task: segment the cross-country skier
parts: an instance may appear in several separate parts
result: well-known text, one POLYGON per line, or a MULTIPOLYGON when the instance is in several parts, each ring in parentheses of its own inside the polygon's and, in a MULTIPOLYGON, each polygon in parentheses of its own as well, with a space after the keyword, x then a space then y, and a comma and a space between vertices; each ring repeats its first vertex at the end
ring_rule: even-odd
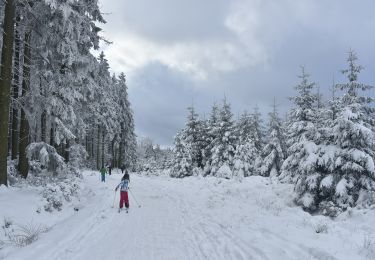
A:
POLYGON ((119 208, 118 212, 122 211, 123 205, 125 202, 125 207, 127 212, 128 212, 129 204, 128 192, 129 188, 129 184, 130 180, 127 170, 121 180, 120 185, 119 183, 115 189, 116 192, 120 187, 120 197, 119 208))
POLYGON ((107 172, 106 168, 104 166, 100 169, 101 177, 101 181, 104 182, 105 182, 105 175, 107 172))
POLYGON ((120 168, 122 173, 124 173, 124 171, 126 168, 124 164, 122 164, 121 168, 120 168))

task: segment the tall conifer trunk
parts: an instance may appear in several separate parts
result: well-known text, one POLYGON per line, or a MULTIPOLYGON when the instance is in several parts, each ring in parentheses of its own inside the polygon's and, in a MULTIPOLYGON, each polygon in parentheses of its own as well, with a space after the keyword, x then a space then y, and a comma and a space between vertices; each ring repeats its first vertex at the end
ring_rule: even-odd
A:
MULTIPOLYGON (((20 56, 20 50, 21 44, 19 32, 20 15, 18 14, 16 19, 15 40, 14 62, 13 83, 13 94, 12 96, 14 101, 18 98, 19 86, 19 70, 20 66, 19 62, 20 56)), ((11 151, 11 159, 13 160, 17 158, 18 152, 18 146, 19 142, 18 137, 18 122, 19 120, 18 115, 18 111, 17 107, 14 103, 13 106, 12 114, 11 135, 11 142, 12 146, 11 151)))
MULTIPOLYGON (((19 151, 19 163, 18 165, 20 173, 22 177, 26 178, 28 174, 29 165, 28 164, 28 160, 26 156, 26 149, 29 143, 29 123, 26 116, 24 109, 22 109, 21 112, 20 136, 19 151)), ((24 60, 23 70, 22 91, 22 95, 24 98, 29 90, 30 84, 30 65, 31 61, 30 42, 30 33, 25 33, 24 60)))
POLYGON ((97 168, 99 171, 100 167, 100 125, 98 125, 97 137, 96 156, 96 160, 97 168))
POLYGON ((104 143, 105 135, 104 130, 102 130, 102 148, 101 150, 102 154, 101 167, 104 167, 105 154, 104 150, 105 151, 104 147, 104 143))
POLYGON ((3 35, 3 42, 1 58, 0 88, 0 157, 0 185, 7 185, 7 166, 8 134, 9 112, 9 101, 12 78, 12 58, 13 52, 14 30, 14 0, 7 0, 5 3, 4 24, 3 25, 4 30, 3 35))

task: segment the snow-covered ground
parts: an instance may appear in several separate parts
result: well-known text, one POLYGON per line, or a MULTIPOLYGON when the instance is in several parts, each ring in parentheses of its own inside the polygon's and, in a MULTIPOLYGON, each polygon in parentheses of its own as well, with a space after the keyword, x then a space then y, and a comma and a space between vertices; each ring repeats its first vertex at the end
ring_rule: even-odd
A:
POLYGON ((341 259, 375 259, 375 210, 356 210, 343 214, 335 220, 320 216, 311 216, 292 204, 292 186, 276 183, 266 178, 258 177, 250 177, 241 182, 212 178, 193 177, 182 179, 173 179, 166 177, 147 177, 131 175, 131 189, 141 205, 137 206, 132 196, 130 196, 131 209, 129 213, 117 213, 118 193, 116 199, 116 206, 112 209, 114 198, 114 188, 122 176, 115 174, 108 177, 106 183, 100 183, 98 173, 86 172, 80 202, 74 201, 66 206, 59 212, 35 212, 40 207, 41 199, 37 189, 4 188, 0 189, 0 221, 5 218, 15 223, 41 225, 48 228, 46 232, 41 234, 38 240, 27 246, 19 248, 6 243, 0 251, 0 259, 36 259, 40 260, 63 259, 101 259, 241 259, 341 259))

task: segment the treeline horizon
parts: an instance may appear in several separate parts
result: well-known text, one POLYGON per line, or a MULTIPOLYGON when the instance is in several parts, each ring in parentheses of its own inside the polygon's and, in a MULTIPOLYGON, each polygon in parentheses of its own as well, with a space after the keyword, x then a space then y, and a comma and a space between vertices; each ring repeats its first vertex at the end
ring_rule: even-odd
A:
POLYGON ((348 66, 341 71, 347 78, 347 82, 335 84, 331 89, 332 96, 325 102, 315 82, 311 81, 303 66, 301 67, 300 82, 295 88, 296 94, 289 98, 293 104, 285 119, 280 119, 275 101, 272 111, 268 115, 266 130, 257 106, 251 114, 245 111, 237 121, 233 119, 230 104, 225 98, 220 107, 214 104, 208 119, 201 119, 195 111, 194 107, 190 107, 185 127, 178 132, 175 138, 175 154, 171 177, 184 177, 194 175, 213 176, 225 178, 241 178, 253 175, 275 177, 282 181, 294 183, 296 193, 296 203, 309 212, 318 212, 333 216, 346 209, 364 202, 371 204, 375 203, 375 109, 373 105, 374 98, 364 94, 373 87, 359 81, 359 75, 364 67, 357 64, 357 55, 350 49, 347 60, 348 66))

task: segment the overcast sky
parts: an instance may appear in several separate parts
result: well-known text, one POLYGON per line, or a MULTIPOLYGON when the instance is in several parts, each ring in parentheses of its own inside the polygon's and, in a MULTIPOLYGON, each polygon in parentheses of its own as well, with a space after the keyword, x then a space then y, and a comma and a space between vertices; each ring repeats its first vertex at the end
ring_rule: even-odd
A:
POLYGON ((113 73, 124 72, 127 76, 130 99, 135 113, 136 131, 139 136, 148 136, 161 145, 170 145, 177 130, 184 126, 187 107, 193 103, 201 116, 209 114, 211 104, 221 101, 225 95, 231 103, 235 117, 245 109, 250 110, 257 104, 265 116, 270 111, 274 96, 283 114, 291 105, 286 98, 294 93, 293 87, 299 82, 297 76, 300 72, 300 65, 305 65, 312 79, 318 83, 322 92, 328 93, 333 77, 337 83, 345 80, 339 71, 346 66, 347 51, 351 48, 355 50, 362 64, 366 67, 360 78, 367 83, 375 85, 375 0, 207 0, 99 0, 107 22, 102 28, 104 36, 114 44, 102 47, 109 61, 113 73))

